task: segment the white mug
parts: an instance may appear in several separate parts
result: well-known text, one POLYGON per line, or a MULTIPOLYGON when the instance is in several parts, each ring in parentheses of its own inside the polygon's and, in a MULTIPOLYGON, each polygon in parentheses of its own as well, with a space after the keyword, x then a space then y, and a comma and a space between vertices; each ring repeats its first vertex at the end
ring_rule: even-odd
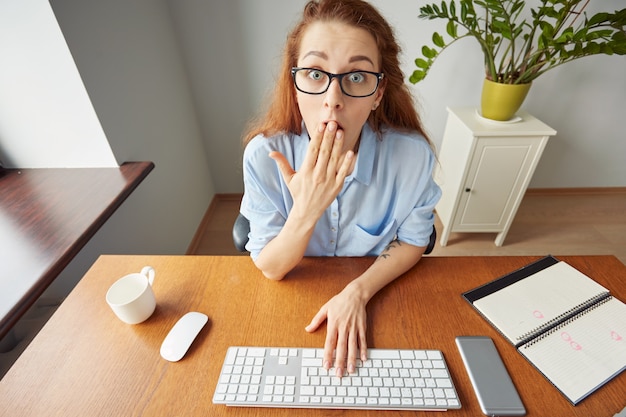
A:
POLYGON ((151 316, 156 307, 156 301, 152 286, 155 274, 155 270, 149 266, 145 266, 140 273, 131 273, 117 280, 109 289, 106 295, 106 301, 119 319, 128 324, 137 324, 143 322, 151 316))

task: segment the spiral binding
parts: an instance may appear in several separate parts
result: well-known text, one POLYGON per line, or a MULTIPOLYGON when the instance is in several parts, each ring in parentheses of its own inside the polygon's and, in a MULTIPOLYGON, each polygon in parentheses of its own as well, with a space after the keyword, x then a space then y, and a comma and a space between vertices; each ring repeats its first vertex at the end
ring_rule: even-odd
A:
POLYGON ((583 312, 589 309, 593 306, 597 304, 604 299, 611 298, 608 292, 603 292, 577 305, 545 323, 517 337, 517 340, 523 344, 541 334, 548 329, 557 326, 562 322, 566 321, 571 317, 578 316, 580 312, 583 312))
MULTIPOLYGON (((594 297, 586 302, 579 305, 585 307, 581 309, 574 308, 569 311, 581 310, 555 325, 551 328, 534 337, 522 347, 527 348, 542 340, 578 319, 578 318, 591 312, 612 299, 613 297, 607 293, 603 293, 594 297)), ((545 325, 540 327, 545 328, 545 325)), ((555 321, 556 319, 550 321, 555 321)), ((560 316, 566 315, 564 314, 560 316)))

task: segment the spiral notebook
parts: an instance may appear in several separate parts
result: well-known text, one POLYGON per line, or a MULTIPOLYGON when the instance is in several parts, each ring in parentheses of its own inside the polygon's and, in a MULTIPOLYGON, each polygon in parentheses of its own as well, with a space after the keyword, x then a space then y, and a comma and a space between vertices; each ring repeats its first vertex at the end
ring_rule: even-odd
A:
POLYGON ((575 405, 616 376, 626 368, 626 304, 611 295, 607 289, 571 266, 551 256, 547 256, 527 266, 463 294, 464 298, 485 318, 571 402, 575 405))

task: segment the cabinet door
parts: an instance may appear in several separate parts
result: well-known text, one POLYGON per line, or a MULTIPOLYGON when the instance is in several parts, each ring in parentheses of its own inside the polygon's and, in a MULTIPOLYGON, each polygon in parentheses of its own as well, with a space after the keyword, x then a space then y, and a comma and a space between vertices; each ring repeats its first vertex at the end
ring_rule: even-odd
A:
POLYGON ((457 231, 488 231, 497 232, 503 230, 512 212, 517 206, 518 201, 528 182, 531 169, 541 141, 534 138, 523 138, 509 137, 505 138, 478 138, 460 200, 458 214, 455 219, 453 229, 457 231))

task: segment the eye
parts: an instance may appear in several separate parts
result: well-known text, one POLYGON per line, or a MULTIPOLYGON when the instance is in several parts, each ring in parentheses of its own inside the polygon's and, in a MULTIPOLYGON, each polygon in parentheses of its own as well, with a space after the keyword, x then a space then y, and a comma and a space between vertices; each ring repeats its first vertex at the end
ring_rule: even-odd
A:
POLYGON ((365 81, 365 74, 358 72, 355 72, 348 74, 348 80, 352 83, 361 83, 365 81))
POLYGON ((315 81, 319 81, 323 79, 324 79, 325 75, 324 73, 318 70, 309 70, 307 73, 307 77, 315 81))

